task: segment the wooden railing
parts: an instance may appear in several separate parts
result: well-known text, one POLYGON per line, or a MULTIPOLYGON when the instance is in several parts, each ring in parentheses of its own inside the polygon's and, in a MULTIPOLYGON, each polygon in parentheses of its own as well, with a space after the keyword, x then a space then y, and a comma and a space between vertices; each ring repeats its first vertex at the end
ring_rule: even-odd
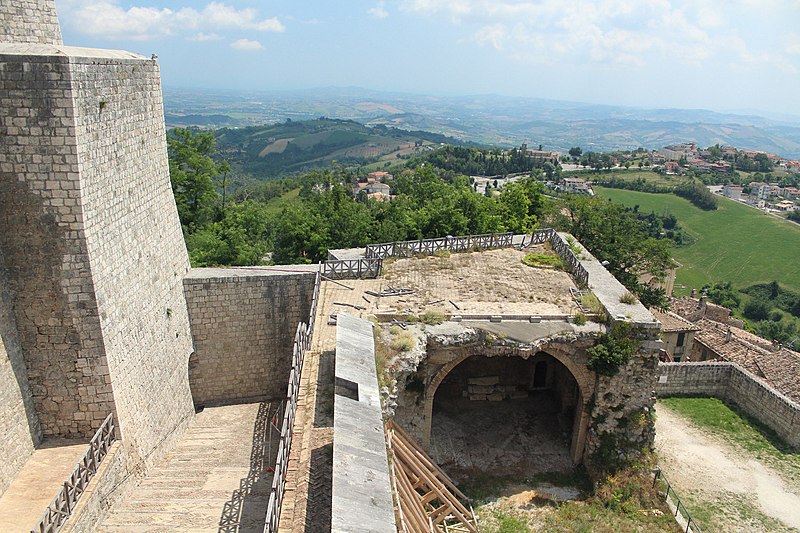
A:
POLYGON ((404 257, 432 254, 441 250, 447 250, 453 252, 463 252, 473 250, 482 250, 512 246, 513 238, 513 233, 503 233, 501 234, 489 234, 439 238, 409 241, 399 241, 391 243, 371 244, 366 246, 365 253, 365 258, 404 257))
POLYGON ((462 252, 510 247, 516 244, 523 247, 549 242, 553 248, 566 263, 577 284, 581 287, 588 286, 588 273, 568 245, 555 230, 549 228, 522 235, 515 244, 513 233, 473 235, 397 242, 372 244, 366 246, 363 259, 333 260, 323 263, 322 274, 330 279, 343 279, 374 278, 380 275, 383 257, 412 257, 416 255, 430 255, 442 250, 453 252, 462 252))
POLYGON ((328 278, 333 279, 352 279, 375 278, 380 275, 382 264, 382 259, 377 257, 369 257, 362 259, 330 260, 322 263, 322 274, 328 278))
POLYGON ((310 348, 313 335, 316 310, 320 288, 321 272, 317 274, 312 302, 307 322, 300 322, 297 327, 293 347, 292 360, 288 383, 287 394, 282 420, 280 437, 274 470, 274 474, 268 503, 264 529, 264 533, 275 533, 278 529, 286 482, 286 477, 292 441, 294 423, 300 386, 300 382, 305 355, 310 348))
POLYGON ((83 457, 43 514, 37 526, 30 533, 55 533, 60 531, 66 521, 72 513, 80 497, 84 493, 89 482, 96 473, 111 444, 115 439, 115 426, 113 414, 109 414, 105 419, 91 440, 87 450, 83 457))

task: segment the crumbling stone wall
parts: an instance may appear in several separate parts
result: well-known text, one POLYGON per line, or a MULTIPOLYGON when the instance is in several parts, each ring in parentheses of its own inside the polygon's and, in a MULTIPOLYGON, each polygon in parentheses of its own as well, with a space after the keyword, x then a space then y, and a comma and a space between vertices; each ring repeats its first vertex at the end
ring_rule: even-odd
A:
POLYGON ((0 433, 3 437, 3 444, 0 448, 0 494, 3 493, 30 455, 41 439, 41 430, 35 413, 26 371, 12 310, 12 301, 3 264, 3 258, 0 250, 0 433))
POLYGON ((638 460, 642 450, 651 448, 655 437, 655 391, 657 379, 658 355, 662 345, 658 338, 658 328, 640 330, 641 344, 639 349, 625 366, 614 376, 597 375, 596 389, 591 408, 591 421, 586 446, 587 464, 602 467, 629 463, 638 460))
POLYGON ((191 360, 189 373, 193 398, 196 405, 231 402, 257 398, 280 398, 286 395, 295 332, 299 321, 307 322, 313 295, 316 271, 290 273, 266 269, 193 269, 183 282, 194 341, 195 352, 191 360))
POLYGON ((5 42, 51 44, 61 44, 62 40, 60 28, 58 22, 55 6, 53 0, 3 0, 3 6, 0 10, 0 43, 5 42))

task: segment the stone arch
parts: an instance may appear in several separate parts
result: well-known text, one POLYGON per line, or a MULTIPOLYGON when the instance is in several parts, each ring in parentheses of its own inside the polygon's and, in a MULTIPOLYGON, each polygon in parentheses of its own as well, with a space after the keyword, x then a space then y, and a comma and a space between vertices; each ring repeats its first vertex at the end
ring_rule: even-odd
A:
POLYGON ((506 351, 499 347, 493 347, 490 355, 479 349, 465 349, 461 351, 432 374, 426 384, 423 410, 424 420, 422 442, 425 447, 430 447, 433 416, 433 407, 437 390, 446 377, 458 366, 471 357, 478 355, 493 357, 521 357, 527 359, 539 353, 544 353, 552 357, 566 368, 575 380, 578 391, 578 404, 576 405, 570 445, 570 455, 574 464, 579 464, 583 461, 583 457, 589 425, 589 402, 594 392, 595 386, 595 374, 588 369, 585 364, 575 361, 574 354, 554 344, 550 344, 535 350, 527 351, 521 351, 508 346, 506 351))

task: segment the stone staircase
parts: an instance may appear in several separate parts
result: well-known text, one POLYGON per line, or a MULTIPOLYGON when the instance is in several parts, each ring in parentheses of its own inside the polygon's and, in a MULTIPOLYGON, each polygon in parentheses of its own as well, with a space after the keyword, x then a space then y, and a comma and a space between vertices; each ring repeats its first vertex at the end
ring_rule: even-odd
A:
POLYGON ((238 405, 208 408, 197 414, 195 422, 172 451, 118 504, 112 508, 97 530, 104 533, 133 532, 161 532, 165 531, 262 532, 272 477, 269 468, 277 446, 277 439, 272 444, 271 456, 265 430, 277 405, 264 402, 238 405))

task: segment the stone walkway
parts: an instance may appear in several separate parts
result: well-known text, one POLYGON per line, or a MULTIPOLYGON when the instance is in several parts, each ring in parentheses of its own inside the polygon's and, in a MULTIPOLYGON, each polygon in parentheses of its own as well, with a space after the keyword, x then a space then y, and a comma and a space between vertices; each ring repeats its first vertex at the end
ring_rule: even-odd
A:
POLYGON ((262 532, 273 474, 268 471, 274 461, 278 440, 276 431, 271 452, 264 433, 278 404, 265 402, 220 407, 210 407, 197 414, 195 421, 175 447, 130 493, 127 498, 114 507, 96 531, 106 533, 129 532, 202 531, 226 533, 262 532))
POLYGON ((9 533, 22 532, 27 533, 35 527, 43 512, 63 485, 87 450, 88 440, 46 439, 34 452, 9 487, 0 498, 0 530, 9 533))

